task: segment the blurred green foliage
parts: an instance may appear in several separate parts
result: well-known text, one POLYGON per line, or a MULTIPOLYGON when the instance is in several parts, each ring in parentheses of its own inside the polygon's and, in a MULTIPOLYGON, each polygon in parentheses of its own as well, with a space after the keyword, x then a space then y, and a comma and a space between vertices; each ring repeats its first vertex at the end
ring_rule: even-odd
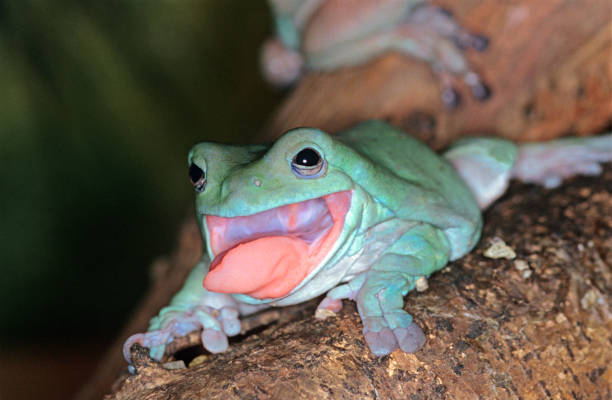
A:
POLYGON ((178 226, 194 196, 186 175, 186 155, 190 146, 198 140, 238 142, 251 141, 280 98, 259 78, 258 49, 272 25, 264 0, 89 0, 0 0, 0 269, 0 339, 4 342, 19 340, 72 340, 77 337, 112 336, 148 284, 147 268, 154 257, 168 252, 174 246, 178 226))

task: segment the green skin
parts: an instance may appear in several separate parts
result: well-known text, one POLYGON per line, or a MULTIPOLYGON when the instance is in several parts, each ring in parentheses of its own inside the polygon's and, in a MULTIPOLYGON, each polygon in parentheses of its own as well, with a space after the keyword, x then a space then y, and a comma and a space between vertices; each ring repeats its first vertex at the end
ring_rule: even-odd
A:
POLYGON ((176 337, 202 328, 202 344, 212 353, 227 349, 227 337, 240 333, 239 315, 245 315, 269 306, 282 306, 299 303, 326 293, 316 315, 323 316, 341 309, 341 299, 356 300, 367 345, 378 356, 388 354, 398 348, 407 352, 417 351, 426 342, 422 331, 403 308, 403 297, 414 288, 417 280, 430 275, 471 250, 478 241, 482 225, 481 210, 503 193, 510 177, 545 184, 552 178, 562 178, 577 173, 596 174, 599 163, 612 159, 612 136, 603 136, 590 142, 560 141, 549 144, 519 147, 503 139, 470 139, 460 142, 441 157, 412 137, 382 122, 370 121, 333 136, 313 128, 299 128, 288 132, 272 145, 232 146, 201 142, 189 152, 189 162, 206 172, 206 186, 196 197, 196 212, 207 252, 191 273, 183 288, 150 324, 148 333, 134 335, 125 343, 124 354, 129 362, 131 345, 136 342, 151 348, 151 357, 161 359, 166 345, 176 337), (352 198, 342 231, 330 252, 290 293, 283 297, 259 299, 243 294, 212 293, 203 288, 202 283, 213 257, 205 220, 206 215, 232 217, 248 215, 346 190, 352 190, 352 198), (575 154, 578 147, 584 163, 573 161, 573 171, 549 172, 559 170, 554 163, 541 168, 542 174, 534 178, 511 172, 547 152, 575 154), (318 177, 306 179, 295 174, 291 165, 294 156, 305 147, 315 149, 326 164, 326 170, 318 177))

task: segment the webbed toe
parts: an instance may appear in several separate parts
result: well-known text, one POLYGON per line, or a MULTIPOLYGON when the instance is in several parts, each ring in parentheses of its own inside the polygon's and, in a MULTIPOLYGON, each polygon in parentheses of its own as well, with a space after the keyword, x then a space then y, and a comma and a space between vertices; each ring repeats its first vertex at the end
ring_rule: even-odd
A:
POLYGON ((399 344, 400 349, 405 352, 409 353, 413 353, 419 350, 425 343, 426 339, 424 334, 421 328, 417 324, 413 323, 407 327, 403 328, 395 328, 393 332, 399 344))
POLYGON ((445 106, 452 109, 457 108, 461 103, 461 96, 457 90, 454 87, 450 86, 448 87, 444 87, 441 94, 442 100, 445 106))
POLYGON ((204 346, 209 352, 214 353, 219 353, 225 351, 229 347, 227 336, 223 332, 212 329, 204 329, 201 335, 201 339, 204 346))
POLYGON ((471 47, 477 51, 481 52, 486 50, 488 48, 489 44, 489 40, 486 36, 477 34, 471 34, 470 37, 470 43, 471 47))
POLYGON ((489 86, 484 83, 481 82, 471 87, 471 90, 473 95, 476 99, 480 101, 484 101, 490 98, 492 93, 490 88, 489 87, 489 86))
POLYGON ((384 327, 380 331, 376 332, 364 330, 364 336, 367 344, 373 354, 380 357, 389 354, 399 347, 397 340, 395 335, 391 329, 384 327))

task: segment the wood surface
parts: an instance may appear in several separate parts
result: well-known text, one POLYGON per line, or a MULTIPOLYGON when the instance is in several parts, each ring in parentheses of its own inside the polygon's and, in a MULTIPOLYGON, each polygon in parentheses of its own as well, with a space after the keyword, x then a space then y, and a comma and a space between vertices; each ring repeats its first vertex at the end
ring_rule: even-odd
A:
MULTIPOLYGON (((395 352, 388 357, 374 358, 364 345, 359 318, 351 301, 337 317, 318 322, 311 317, 316 301, 281 312, 275 311, 248 322, 250 331, 233 343, 228 352, 206 358, 202 365, 170 371, 147 359, 144 352, 135 355, 139 374, 129 377, 120 347, 129 335, 146 329, 148 319, 170 300, 201 253, 200 235, 190 218, 181 231, 175 253, 156 262, 152 268, 152 288, 93 376, 76 399, 96 399, 109 392, 108 399, 209 398, 375 398, 406 399, 469 398, 534 399, 557 398, 612 398, 612 195, 612 167, 608 164, 604 178, 578 178, 569 185, 552 191, 518 184, 486 214, 483 238, 474 252, 432 276, 428 291, 408 295, 406 307, 425 330, 428 344, 414 355, 395 352), (486 259, 482 253, 496 235, 506 241, 529 266, 530 276, 516 268, 515 261, 486 259)), ((269 139, 294 126, 309 125, 335 132, 367 118, 384 118, 439 149, 461 135, 487 133, 524 141, 597 133, 610 124, 612 113, 612 3, 601 0, 491 1, 485 0, 437 1, 450 9, 464 25, 491 38, 490 48, 484 53, 468 52, 469 60, 491 86, 495 95, 485 104, 471 99, 463 87, 463 105, 454 111, 442 107, 437 82, 425 64, 392 53, 369 64, 330 73, 308 73, 287 98, 259 137, 269 139)), ((171 351, 197 342, 196 334, 176 343, 171 351)), ((193 353, 183 351, 179 355, 189 361, 193 353)))

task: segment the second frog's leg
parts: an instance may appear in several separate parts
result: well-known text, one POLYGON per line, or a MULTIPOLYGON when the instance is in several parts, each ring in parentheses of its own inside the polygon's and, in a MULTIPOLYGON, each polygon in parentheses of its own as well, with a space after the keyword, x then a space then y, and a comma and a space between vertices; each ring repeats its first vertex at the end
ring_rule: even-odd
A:
POLYGON ((339 44, 316 51, 307 51, 305 58, 307 68, 318 70, 333 70, 343 66, 358 65, 369 61, 389 51, 394 51, 426 61, 438 76, 441 83, 443 101, 447 107, 456 107, 461 100, 455 84, 458 79, 463 81, 469 86, 474 97, 480 100, 486 100, 490 94, 490 90, 477 73, 471 69, 463 53, 464 48, 470 47, 479 50, 484 50, 487 46, 487 40, 482 36, 473 34, 458 25, 448 13, 439 8, 427 5, 423 5, 409 12, 405 18, 388 29, 381 29, 366 35, 358 36, 339 44))
POLYGON ((488 39, 481 35, 471 33, 456 22, 448 11, 434 6, 424 5, 417 8, 409 14, 405 21, 397 27, 394 40, 394 48, 411 55, 426 60, 440 77, 443 102, 449 107, 456 107, 460 102, 460 96, 455 83, 456 79, 462 79, 468 86, 476 99, 483 101, 490 97, 491 91, 476 72, 471 69, 462 51, 469 48, 484 52, 488 45, 488 39))

